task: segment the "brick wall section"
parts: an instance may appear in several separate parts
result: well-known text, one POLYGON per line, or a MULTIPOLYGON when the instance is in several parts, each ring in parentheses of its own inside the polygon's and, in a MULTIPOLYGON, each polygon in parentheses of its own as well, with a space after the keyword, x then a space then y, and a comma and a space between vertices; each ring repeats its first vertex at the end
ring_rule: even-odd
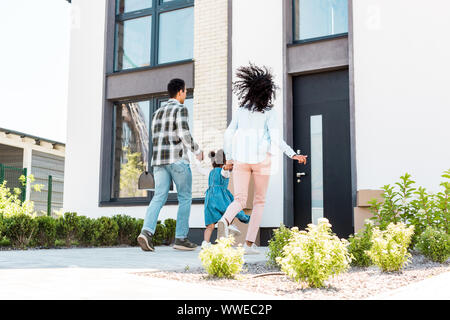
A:
MULTIPOLYGON (((205 153, 205 160, 203 165, 210 167, 210 162, 207 155, 210 150, 216 150, 223 147, 223 135, 227 125, 227 112, 228 66, 228 0, 196 0, 194 10, 195 19, 194 28, 194 55, 195 67, 194 90, 194 136, 205 153)), ((202 197, 207 187, 207 178, 193 171, 193 197, 202 197)))

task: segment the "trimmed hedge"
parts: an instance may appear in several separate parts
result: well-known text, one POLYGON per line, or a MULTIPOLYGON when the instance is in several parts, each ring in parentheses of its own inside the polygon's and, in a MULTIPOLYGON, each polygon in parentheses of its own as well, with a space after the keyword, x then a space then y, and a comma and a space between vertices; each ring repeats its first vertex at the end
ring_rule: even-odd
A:
MULTIPOLYGON (((144 220, 124 215, 117 215, 110 217, 91 218, 84 216, 80 216, 74 212, 67 212, 62 216, 57 218, 45 216, 41 216, 33 217, 25 214, 21 214, 6 218, 0 214, 0 247, 10 247, 23 249, 35 247, 44 248, 67 247, 75 246, 84 247, 107 246, 125 245, 130 246, 138 246, 137 239, 143 226, 144 220)), ((159 220, 155 233, 155 245, 170 245, 174 240, 176 220, 172 219, 166 219, 163 224, 159 220)))

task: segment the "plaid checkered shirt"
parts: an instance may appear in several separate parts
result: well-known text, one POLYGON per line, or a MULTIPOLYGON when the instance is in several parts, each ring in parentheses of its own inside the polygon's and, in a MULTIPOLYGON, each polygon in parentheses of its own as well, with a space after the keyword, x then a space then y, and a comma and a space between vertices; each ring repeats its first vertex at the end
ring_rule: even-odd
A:
POLYGON ((185 160, 189 162, 188 150, 197 155, 202 151, 194 141, 191 135, 189 127, 189 117, 187 107, 181 104, 175 99, 170 99, 166 106, 160 108, 154 113, 151 126, 152 134, 153 151, 152 158, 152 166, 166 165, 174 163, 180 160, 185 160))

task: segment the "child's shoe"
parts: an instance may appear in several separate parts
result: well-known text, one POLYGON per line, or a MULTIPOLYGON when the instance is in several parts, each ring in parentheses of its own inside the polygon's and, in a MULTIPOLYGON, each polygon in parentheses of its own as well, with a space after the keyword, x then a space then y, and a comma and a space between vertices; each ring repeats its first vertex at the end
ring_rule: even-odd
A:
POLYGON ((254 243, 250 246, 246 245, 248 244, 246 242, 243 247, 244 249, 244 254, 247 255, 259 254, 258 250, 257 252, 257 247, 254 243))
POLYGON ((204 240, 201 245, 201 249, 203 249, 207 248, 211 246, 211 243, 204 240))
POLYGON ((226 220, 225 220, 223 216, 218 222, 217 225, 218 230, 217 233, 217 238, 219 239, 222 237, 228 238, 229 234, 229 227, 226 220))
POLYGON ((228 226, 228 228, 229 232, 236 236, 239 236, 241 234, 240 230, 234 225, 232 224, 228 226))

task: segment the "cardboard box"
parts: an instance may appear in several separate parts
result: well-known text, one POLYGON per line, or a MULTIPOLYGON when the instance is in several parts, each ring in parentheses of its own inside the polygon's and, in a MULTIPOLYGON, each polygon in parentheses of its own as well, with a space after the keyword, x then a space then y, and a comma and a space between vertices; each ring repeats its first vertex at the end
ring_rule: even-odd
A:
POLYGON ((368 207, 355 207, 354 210, 354 232, 356 233, 361 230, 364 226, 365 220, 371 218, 373 215, 370 211, 368 207))
POLYGON ((375 198, 379 201, 383 201, 382 194, 383 194, 383 190, 373 190, 365 189, 367 190, 362 189, 364 190, 358 190, 357 193, 357 207, 369 207, 369 206, 368 202, 375 198))

